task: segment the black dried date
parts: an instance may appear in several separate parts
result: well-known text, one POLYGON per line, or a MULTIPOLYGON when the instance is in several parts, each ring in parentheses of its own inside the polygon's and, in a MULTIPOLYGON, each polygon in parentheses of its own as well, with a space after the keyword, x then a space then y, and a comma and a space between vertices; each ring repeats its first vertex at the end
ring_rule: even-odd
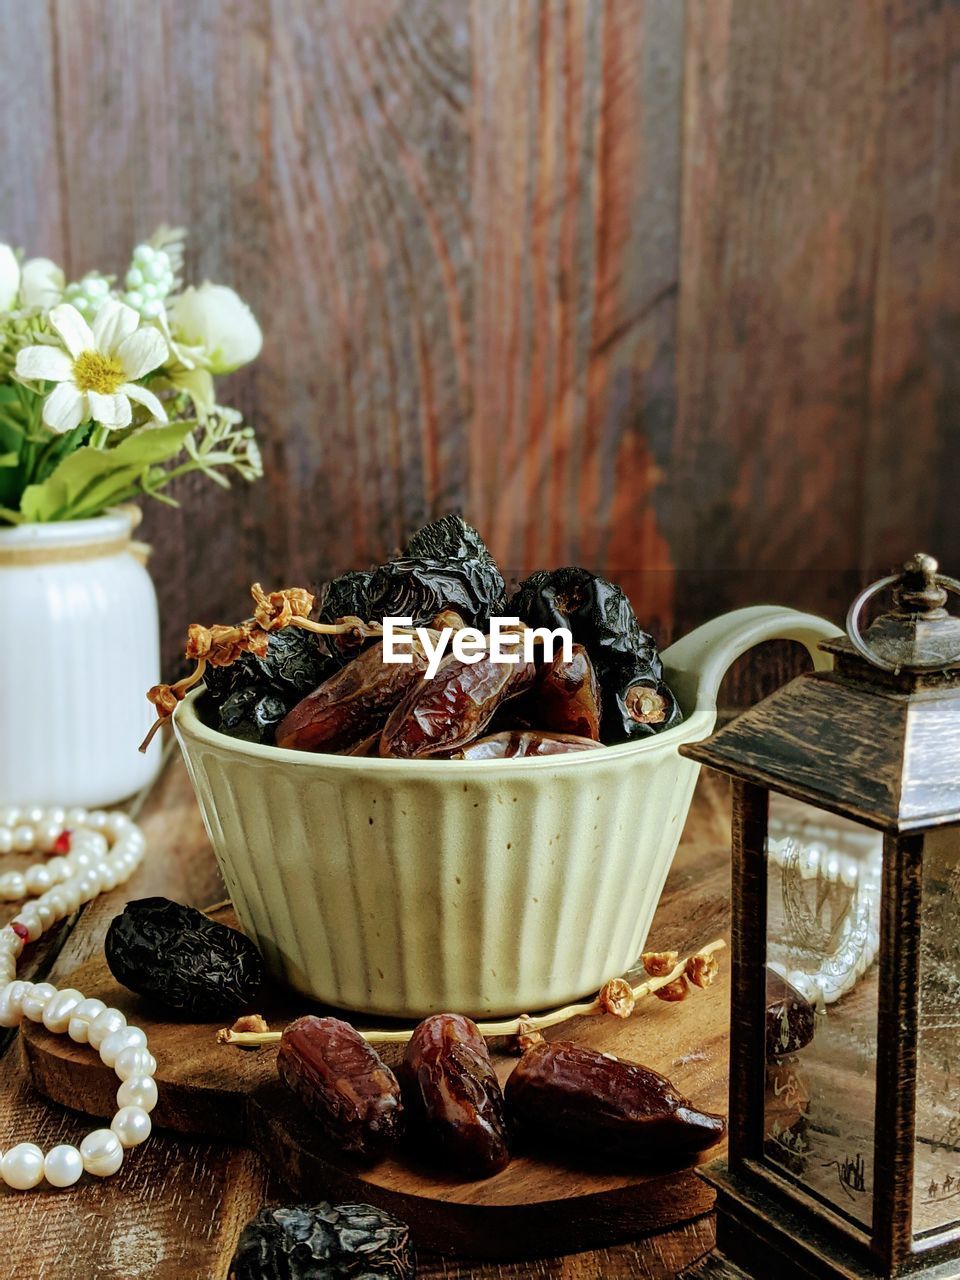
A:
POLYGON ((507 1081, 505 1094, 510 1116, 520 1132, 553 1145, 592 1154, 598 1151, 642 1163, 658 1160, 666 1162, 693 1155, 719 1142, 727 1129, 723 1116, 702 1112, 679 1093, 667 1078, 644 1066, 562 1041, 533 1046, 523 1057, 507 1081))
POLYGON ((425 1156, 436 1154, 459 1174, 472 1177, 490 1177, 508 1165, 510 1153, 503 1095, 484 1040, 475 1024, 466 1016, 440 1013, 426 1019, 417 1026, 406 1049, 401 1075, 409 1116, 419 1132, 425 1156))
POLYGON ((674 726, 682 717, 673 694, 663 682, 662 664, 653 637, 641 629, 629 600, 619 587, 581 567, 566 567, 548 571, 540 570, 522 582, 510 603, 510 611, 531 627, 569 627, 575 642, 584 646, 593 664, 600 684, 602 699, 601 737, 606 744, 641 738, 674 726), (653 690, 660 702, 656 705, 636 691, 638 686, 653 690))
POLYGON ((378 1157, 401 1136, 403 1110, 399 1084, 393 1072, 385 1065, 377 1052, 350 1024, 337 1018, 307 1015, 294 1021, 283 1032, 277 1061, 279 1077, 318 1122, 328 1140, 349 1153, 367 1159, 378 1157))
POLYGON ((414 1254, 408 1226, 382 1209, 366 1204, 336 1204, 322 1202, 314 1205, 263 1208, 243 1229, 229 1270, 229 1280, 381 1280, 411 1280, 415 1275, 414 1254))
POLYGON ((202 1021, 228 1016, 256 1002, 264 982, 263 961, 255 945, 240 932, 212 920, 201 911, 160 897, 131 901, 111 923, 104 941, 107 964, 117 981, 138 994, 156 1001, 167 1009, 202 1021))

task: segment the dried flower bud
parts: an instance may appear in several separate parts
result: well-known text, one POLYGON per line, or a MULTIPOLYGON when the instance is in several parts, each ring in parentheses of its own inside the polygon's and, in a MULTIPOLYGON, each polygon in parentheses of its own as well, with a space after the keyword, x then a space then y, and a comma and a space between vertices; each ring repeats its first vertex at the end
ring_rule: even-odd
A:
POLYGON ((242 1015, 232 1026, 231 1031, 239 1033, 244 1032, 263 1033, 269 1030, 266 1020, 259 1014, 242 1015))
POLYGON ((544 1043, 544 1038, 540 1031, 534 1028, 531 1021, 525 1017, 521 1017, 518 1021, 518 1030, 513 1039, 513 1047, 516 1053, 522 1056, 526 1052, 538 1045, 544 1043))
POLYGON ((669 983, 656 989, 654 993, 659 999, 669 1002, 676 1002, 685 999, 690 990, 683 974, 669 983))
POLYGON ((695 953, 687 960, 685 971, 687 978, 695 985, 700 988, 706 988, 714 982, 719 973, 719 963, 714 954, 695 953))
POLYGON ((165 684, 158 684, 150 689, 147 694, 148 701, 155 706, 160 717, 167 717, 173 714, 179 700, 177 693, 172 686, 165 684))
POLYGON ((296 617, 307 617, 313 607, 314 596, 303 588, 290 588, 266 594, 259 583, 254 583, 251 588, 251 594, 254 601, 254 619, 263 630, 269 632, 285 628, 296 617))
POLYGON ((598 997, 598 1002, 603 1012, 625 1019, 630 1017, 635 1007, 635 998, 630 984, 622 978, 615 978, 608 981, 600 991, 598 997))
POLYGON ((645 971, 652 977, 664 977, 675 968, 679 960, 679 954, 675 951, 668 952, 644 952, 641 958, 645 971))

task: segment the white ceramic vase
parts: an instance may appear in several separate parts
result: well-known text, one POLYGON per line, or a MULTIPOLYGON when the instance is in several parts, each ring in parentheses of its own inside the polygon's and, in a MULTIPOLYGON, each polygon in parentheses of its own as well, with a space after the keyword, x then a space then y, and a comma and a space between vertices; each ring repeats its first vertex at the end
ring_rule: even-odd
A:
POLYGON ((144 694, 159 678, 158 601, 140 549, 130 539, 138 512, 119 511, 93 519, 0 529, 0 804, 73 805, 98 806, 125 799, 153 779, 161 762, 159 740, 142 756, 137 749, 153 718, 144 694))

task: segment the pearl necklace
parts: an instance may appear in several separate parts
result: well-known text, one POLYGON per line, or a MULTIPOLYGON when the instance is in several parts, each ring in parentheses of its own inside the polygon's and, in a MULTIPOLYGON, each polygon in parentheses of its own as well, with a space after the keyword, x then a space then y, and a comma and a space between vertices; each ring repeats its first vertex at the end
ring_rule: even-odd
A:
POLYGON ((156 1061, 148 1049, 146 1035, 140 1028, 129 1026, 123 1013, 70 988, 59 990, 50 984, 15 980, 16 963, 25 945, 36 941, 48 928, 100 894, 126 881, 143 859, 146 843, 140 830, 124 813, 74 809, 0 808, 0 853, 39 851, 52 856, 24 871, 0 873, 0 900, 32 897, 9 924, 0 929, 0 1027, 18 1027, 24 1017, 99 1051, 104 1064, 114 1069, 121 1083, 117 1093, 118 1110, 109 1127, 94 1130, 77 1147, 62 1143, 45 1153, 34 1143, 20 1143, 1 1155, 0 1178, 8 1186, 22 1191, 36 1187, 44 1178, 53 1187, 71 1186, 86 1172, 102 1178, 119 1170, 125 1150, 143 1142, 151 1132, 150 1112, 157 1102, 156 1061))

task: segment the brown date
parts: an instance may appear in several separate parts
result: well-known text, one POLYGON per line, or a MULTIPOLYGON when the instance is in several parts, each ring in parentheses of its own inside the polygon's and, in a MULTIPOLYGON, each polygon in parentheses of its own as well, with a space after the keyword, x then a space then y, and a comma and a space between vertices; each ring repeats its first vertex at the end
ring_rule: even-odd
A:
POLYGON ((400 1137, 403 1111, 399 1083, 373 1047, 364 1040, 350 1024, 336 1018, 309 1016, 298 1018, 283 1031, 277 1062, 280 1078, 318 1122, 329 1140, 345 1151, 362 1158, 375 1158, 400 1137))
POLYGON ((723 1117, 698 1111, 665 1077, 646 1067, 562 1041, 537 1045, 525 1054, 507 1081, 505 1095, 511 1118, 520 1132, 592 1154, 597 1151, 640 1162, 688 1157, 715 1144, 725 1135, 726 1123, 723 1117))
POLYGON ((487 1177, 501 1171, 510 1160, 503 1094, 491 1063, 486 1043, 475 1024, 468 1017, 452 1014, 436 1014, 419 1023, 408 1044, 401 1073, 408 1112, 426 1143, 434 1142, 442 1159, 464 1176, 487 1177))
POLYGON ((402 664, 383 663, 383 642, 372 644, 299 702, 280 723, 276 731, 275 742, 278 747, 309 751, 337 752, 350 749, 382 727, 392 709, 426 668, 427 659, 419 640, 412 639, 409 648, 413 661, 402 664))
POLYGON ((533 723, 545 729, 600 741, 601 699, 599 684, 590 658, 582 645, 574 644, 570 662, 564 662, 560 652, 539 670, 536 683, 528 698, 534 709, 530 714, 533 723))
POLYGON ((596 749, 603 744, 589 738, 566 734, 517 729, 495 733, 479 739, 452 754, 452 758, 472 759, 484 759, 523 758, 547 756, 596 749))
POLYGON ((453 751, 470 742, 484 731, 497 709, 506 701, 524 692, 536 678, 535 663, 521 660, 516 663, 495 662, 485 653, 476 663, 465 663, 452 654, 443 660, 432 680, 419 680, 388 716, 380 741, 380 755, 407 758, 424 757, 453 751))

